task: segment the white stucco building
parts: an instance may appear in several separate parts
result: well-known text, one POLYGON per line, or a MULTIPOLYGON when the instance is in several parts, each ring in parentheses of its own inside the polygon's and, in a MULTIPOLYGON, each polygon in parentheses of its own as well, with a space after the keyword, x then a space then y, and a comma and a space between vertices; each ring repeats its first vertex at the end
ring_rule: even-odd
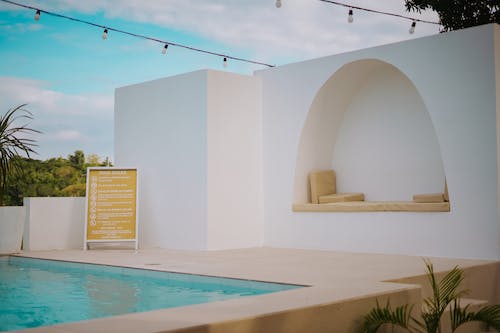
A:
POLYGON ((500 26, 492 24, 483 26, 261 70, 249 76, 206 70, 118 88, 115 97, 115 165, 138 167, 140 174, 140 246, 208 250, 263 246, 324 249, 344 251, 500 259, 499 177, 500 116, 500 26), (315 212, 293 211, 293 204, 308 202, 308 172, 317 169, 334 169, 337 174, 337 186, 340 192, 364 192, 367 201, 412 201, 412 194, 442 192, 446 178, 450 199, 450 212, 315 212))

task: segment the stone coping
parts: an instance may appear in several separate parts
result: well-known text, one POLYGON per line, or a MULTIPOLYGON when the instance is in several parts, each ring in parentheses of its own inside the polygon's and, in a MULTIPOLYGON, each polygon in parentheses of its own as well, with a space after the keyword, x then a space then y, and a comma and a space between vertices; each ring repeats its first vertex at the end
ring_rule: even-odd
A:
MULTIPOLYGON (((86 332, 156 333, 163 332, 198 332, 202 333, 235 332, 321 332, 330 331, 355 332, 361 316, 375 305, 375 299, 383 300, 390 296, 392 304, 417 303, 421 300, 420 286, 398 283, 381 282, 423 275, 424 265, 420 257, 392 255, 364 254, 292 249, 253 248, 249 249, 218 251, 141 250, 136 253, 128 250, 88 250, 25 252, 20 255, 36 258, 121 266, 174 272, 306 285, 310 287, 224 301, 138 313, 31 329, 24 331, 29 332, 81 333, 86 332)), ((436 271, 448 270, 457 265, 461 267, 479 267, 492 261, 432 258, 436 271)))

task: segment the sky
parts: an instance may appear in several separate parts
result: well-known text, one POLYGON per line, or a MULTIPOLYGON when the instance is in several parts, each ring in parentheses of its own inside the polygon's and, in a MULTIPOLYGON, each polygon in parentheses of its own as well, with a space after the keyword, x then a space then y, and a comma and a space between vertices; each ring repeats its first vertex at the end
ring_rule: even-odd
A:
MULTIPOLYGON (((44 133, 32 137, 38 142, 36 159, 65 157, 77 150, 113 159, 113 134, 114 90, 119 87, 202 69, 212 69, 249 75, 267 67, 230 60, 224 69, 222 58, 170 46, 166 54, 161 53, 163 44, 110 31, 106 40, 102 39, 102 29, 41 13, 40 21, 34 21, 35 11, 0 2, 0 115, 23 103, 34 116, 29 126, 44 133)), ((36 0, 13 0, 19 3, 125 31, 236 57, 245 58, 278 66, 284 64, 427 36, 439 33, 439 25, 418 23, 414 34, 407 33, 411 22, 400 18, 354 10, 354 23, 347 23, 348 9, 316 0, 282 0, 281 8, 276 8, 274 0, 36 0)), ((434 12, 406 13, 403 0, 344 0, 346 4, 436 21, 438 17, 434 12)), ((138 117, 148 110, 137 110, 138 117)))

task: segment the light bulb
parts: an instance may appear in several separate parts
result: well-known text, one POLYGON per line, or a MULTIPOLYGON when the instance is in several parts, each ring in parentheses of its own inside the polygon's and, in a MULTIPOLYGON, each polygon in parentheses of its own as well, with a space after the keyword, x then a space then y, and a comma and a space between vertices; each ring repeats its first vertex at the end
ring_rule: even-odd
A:
POLYGON ((412 34, 415 32, 416 22, 417 21, 413 21, 409 30, 409 33, 412 34))
POLYGON ((281 1, 282 0, 276 0, 275 4, 276 8, 280 8, 282 4, 281 1))
POLYGON ((36 21, 39 21, 41 13, 40 10, 37 10, 35 15, 34 18, 36 21))
POLYGON ((225 57, 224 56, 223 63, 223 67, 226 68, 227 68, 228 64, 227 58, 225 57))
POLYGON ((351 8, 348 13, 348 23, 352 23, 353 21, 353 11, 351 8))
POLYGON ((102 35, 102 39, 105 40, 107 39, 108 33, 108 29, 105 28, 102 35))
POLYGON ((168 48, 168 44, 165 44, 164 48, 162 50, 162 54, 166 54, 168 48))

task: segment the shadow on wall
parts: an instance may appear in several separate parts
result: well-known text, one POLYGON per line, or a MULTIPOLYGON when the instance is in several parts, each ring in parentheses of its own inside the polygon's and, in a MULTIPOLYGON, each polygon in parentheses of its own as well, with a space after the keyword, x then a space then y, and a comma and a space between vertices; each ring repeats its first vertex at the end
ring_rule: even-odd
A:
POLYGON ((337 192, 364 192, 366 201, 411 201, 413 194, 443 192, 445 177, 439 144, 431 118, 422 98, 409 78, 393 65, 379 60, 367 59, 346 64, 330 77, 318 92, 310 108, 302 131, 296 163, 293 200, 296 204, 310 202, 308 175, 311 171, 318 170, 334 169, 337 175, 337 192))

